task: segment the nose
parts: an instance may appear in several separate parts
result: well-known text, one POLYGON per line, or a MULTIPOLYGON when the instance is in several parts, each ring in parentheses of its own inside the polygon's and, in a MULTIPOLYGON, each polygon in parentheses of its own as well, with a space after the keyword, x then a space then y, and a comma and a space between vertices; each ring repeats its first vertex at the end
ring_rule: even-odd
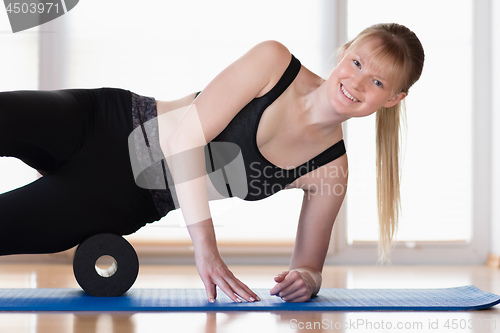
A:
POLYGON ((352 89, 356 90, 357 91, 361 91, 361 93, 364 89, 364 77, 361 75, 357 75, 353 77, 351 81, 352 89))

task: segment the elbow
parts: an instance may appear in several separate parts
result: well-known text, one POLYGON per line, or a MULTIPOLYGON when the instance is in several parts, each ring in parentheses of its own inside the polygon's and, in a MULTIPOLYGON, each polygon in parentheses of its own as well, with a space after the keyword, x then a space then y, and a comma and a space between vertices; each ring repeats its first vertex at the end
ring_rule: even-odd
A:
POLYGON ((179 138, 174 135, 171 135, 167 138, 162 140, 160 143, 161 148, 165 157, 168 158, 177 152, 181 151, 183 149, 181 143, 182 142, 179 138))
POLYGON ((203 140, 198 139, 193 135, 172 134, 167 138, 160 142, 161 148, 166 158, 196 150, 202 149, 202 151, 207 143, 203 140))
POLYGON ((180 183, 201 177, 206 174, 205 167, 205 145, 201 145, 192 139, 174 136, 171 136, 170 138, 162 143, 162 150, 170 172, 177 183, 180 183))

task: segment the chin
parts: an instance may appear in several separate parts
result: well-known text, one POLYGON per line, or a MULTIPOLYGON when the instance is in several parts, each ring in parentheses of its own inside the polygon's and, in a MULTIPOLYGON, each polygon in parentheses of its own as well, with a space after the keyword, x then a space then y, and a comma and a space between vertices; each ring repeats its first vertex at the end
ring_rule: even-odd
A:
POLYGON ((330 104, 332 107, 335 113, 346 118, 350 118, 353 117, 353 113, 355 113, 348 107, 342 103, 337 100, 336 101, 334 97, 331 100, 330 104))
POLYGON ((345 110, 341 109, 336 109, 336 113, 340 116, 344 117, 345 118, 351 118, 353 117, 352 112, 346 112, 345 110))

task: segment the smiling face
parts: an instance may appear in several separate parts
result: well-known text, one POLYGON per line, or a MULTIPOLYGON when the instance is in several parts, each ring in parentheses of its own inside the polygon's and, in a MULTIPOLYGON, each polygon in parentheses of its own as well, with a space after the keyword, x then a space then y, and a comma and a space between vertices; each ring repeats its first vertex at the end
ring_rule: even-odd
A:
POLYGON ((335 110, 340 114, 348 118, 353 117, 362 117, 370 115, 382 107, 390 107, 395 105, 401 101, 407 94, 400 91, 401 79, 397 73, 390 64, 390 60, 380 56, 383 52, 376 50, 381 48, 375 40, 371 42, 366 42, 354 48, 351 47, 344 51, 337 66, 331 74, 327 82, 328 100, 335 110))

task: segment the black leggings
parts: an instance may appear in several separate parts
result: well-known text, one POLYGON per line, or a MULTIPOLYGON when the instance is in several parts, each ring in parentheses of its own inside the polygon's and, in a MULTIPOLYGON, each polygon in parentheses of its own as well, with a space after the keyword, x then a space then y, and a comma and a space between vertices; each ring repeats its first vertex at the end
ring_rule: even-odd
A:
POLYGON ((25 91, 0 93, 0 156, 17 157, 46 176, 23 187, 0 195, 0 255, 30 253, 51 253, 65 250, 77 245, 87 238, 98 233, 112 233, 123 235, 133 233, 143 226, 160 218, 149 191, 138 187, 135 183, 128 152, 128 136, 132 130, 131 93, 124 90, 104 88, 88 90, 84 89, 55 91, 25 91))

